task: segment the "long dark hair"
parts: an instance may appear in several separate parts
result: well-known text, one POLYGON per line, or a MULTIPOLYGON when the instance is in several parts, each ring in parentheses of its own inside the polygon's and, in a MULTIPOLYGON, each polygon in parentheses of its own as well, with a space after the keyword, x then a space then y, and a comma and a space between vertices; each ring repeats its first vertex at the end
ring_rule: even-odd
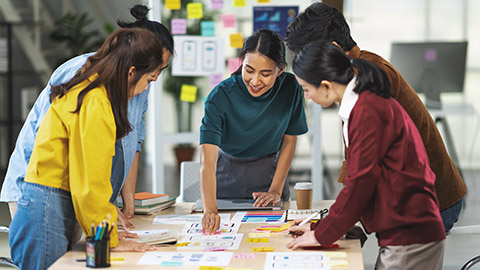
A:
POLYGON ((154 21, 148 20, 147 15, 149 8, 143 5, 137 4, 130 9, 130 14, 137 20, 133 22, 128 22, 117 19, 117 25, 123 28, 135 28, 135 27, 147 29, 156 35, 163 47, 167 50, 173 55, 174 53, 174 41, 172 35, 164 25, 158 22, 154 21))
POLYGON ((162 57, 163 47, 158 39, 150 31, 138 28, 130 28, 118 30, 109 36, 98 51, 87 59, 87 61, 71 80, 66 83, 60 85, 52 86, 50 97, 51 102, 56 98, 61 98, 74 86, 88 79, 93 75, 98 74, 98 77, 81 91, 78 95, 76 109, 71 113, 78 113, 82 105, 84 98, 89 91, 100 86, 105 86, 111 105, 115 120, 117 132, 117 139, 121 138, 128 134, 131 130, 128 118, 128 113, 127 109, 130 87, 135 85, 144 74, 154 71, 162 66, 163 62, 162 57), (128 81, 128 73, 131 66, 135 66, 135 75, 129 83, 128 81))
MULTIPOLYGON (((274 61, 279 68, 283 68, 286 64, 285 55, 285 46, 282 39, 280 35, 273 31, 266 29, 261 29, 254 32, 244 43, 240 53, 239 57, 242 61, 247 53, 257 52, 268 57, 274 61)), ((242 64, 233 74, 231 75, 236 75, 241 74, 242 68, 242 64)))
POLYGON ((386 98, 390 97, 390 83, 384 71, 369 61, 361 59, 356 59, 350 60, 340 48, 328 41, 316 41, 305 46, 296 56, 293 62, 293 72, 303 80, 316 87, 320 86, 322 80, 333 81, 345 85, 351 81, 354 75, 354 66, 357 70, 358 74, 355 87, 353 92, 360 93, 366 90, 370 91, 382 97, 386 98))

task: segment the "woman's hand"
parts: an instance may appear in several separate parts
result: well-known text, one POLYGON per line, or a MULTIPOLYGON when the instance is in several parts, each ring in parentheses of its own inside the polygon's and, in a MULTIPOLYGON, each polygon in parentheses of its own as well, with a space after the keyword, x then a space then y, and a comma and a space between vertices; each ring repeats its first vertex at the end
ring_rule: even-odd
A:
POLYGON ((255 199, 254 206, 257 207, 261 207, 269 205, 271 203, 275 204, 279 203, 281 199, 280 194, 273 192, 253 192, 252 195, 253 199, 255 199))
POLYGON ((220 217, 217 212, 205 211, 203 216, 202 221, 203 232, 208 235, 214 234, 216 233, 220 226, 220 217))
POLYGON ((302 219, 298 219, 293 221, 289 228, 289 234, 293 236, 295 238, 297 238, 302 235, 306 232, 311 231, 310 227, 310 223, 307 223, 301 226, 297 226, 304 220, 302 219))
POLYGON ((314 235, 314 231, 305 231, 304 234, 296 238, 286 245, 287 248, 292 249, 303 247, 320 246, 320 245, 317 241, 314 235))
POLYGON ((125 240, 119 239, 119 243, 116 247, 111 249, 111 251, 116 252, 138 252, 153 251, 157 249, 155 246, 152 246, 130 240, 125 240))
POLYGON ((128 219, 120 209, 116 206, 115 206, 117 210, 118 216, 118 224, 121 224, 125 230, 127 230, 135 228, 135 226, 131 223, 128 220, 128 219))
POLYGON ((129 205, 122 207, 122 212, 125 217, 127 220, 134 217, 134 212, 135 210, 133 206, 127 206, 129 205))
POLYGON ((126 238, 139 238, 139 237, 136 233, 132 233, 127 231, 118 231, 118 237, 121 241, 122 240, 126 238))

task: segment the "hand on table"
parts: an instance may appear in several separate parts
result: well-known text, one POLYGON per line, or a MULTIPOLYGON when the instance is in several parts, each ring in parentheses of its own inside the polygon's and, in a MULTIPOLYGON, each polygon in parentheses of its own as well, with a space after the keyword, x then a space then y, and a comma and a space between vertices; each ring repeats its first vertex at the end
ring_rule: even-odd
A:
POLYGON ((134 210, 133 206, 125 206, 122 208, 122 212, 124 216, 128 219, 132 218, 134 217, 135 209, 134 210))
POLYGON ((320 246, 320 245, 315 238, 314 231, 304 231, 303 235, 300 236, 296 238, 286 245, 286 247, 290 249, 294 249, 302 247, 304 247, 320 246))
POLYGON ((202 226, 205 234, 209 235, 217 233, 216 232, 220 226, 220 217, 218 213, 207 211, 205 211, 202 220, 202 226))
POLYGON ((137 241, 119 239, 119 243, 116 247, 111 249, 111 251, 116 252, 138 252, 153 251, 157 249, 155 246, 152 246, 141 243, 135 242, 137 241))
POLYGON ((252 195, 253 199, 255 199, 254 205, 255 207, 259 207, 266 206, 271 203, 275 204, 279 203, 281 199, 280 194, 273 192, 253 192, 252 195))
POLYGON ((118 216, 118 224, 122 225, 125 230, 127 230, 135 228, 135 226, 131 223, 128 220, 128 219, 120 209, 116 206, 115 206, 117 210, 118 216))
POLYGON ((139 238, 139 237, 136 233, 132 233, 127 231, 118 231, 118 236, 119 240, 122 240, 126 238, 139 238))

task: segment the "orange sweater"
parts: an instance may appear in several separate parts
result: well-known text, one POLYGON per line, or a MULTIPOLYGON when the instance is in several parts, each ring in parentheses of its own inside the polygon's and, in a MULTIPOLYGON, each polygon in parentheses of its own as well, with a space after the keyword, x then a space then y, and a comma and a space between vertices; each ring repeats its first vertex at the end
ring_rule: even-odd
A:
MULTIPOLYGON (((456 167, 449 155, 446 149, 441 136, 429 112, 415 91, 392 65, 380 56, 367 51, 360 50, 357 45, 347 52, 350 58, 359 58, 371 61, 379 67, 385 72, 391 83, 391 94, 400 104, 405 110, 413 121, 420 133, 429 158, 431 170, 436 174, 435 188, 440 207, 441 211, 453 205, 466 195, 467 188, 456 167)), ((346 170, 347 162, 343 162, 338 181, 343 183, 346 176, 346 170)))

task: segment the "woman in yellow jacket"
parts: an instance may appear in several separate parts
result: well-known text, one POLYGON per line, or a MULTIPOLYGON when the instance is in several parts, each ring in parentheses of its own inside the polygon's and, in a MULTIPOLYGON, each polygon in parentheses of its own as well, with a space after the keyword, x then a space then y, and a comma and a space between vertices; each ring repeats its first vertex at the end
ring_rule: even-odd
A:
MULTIPOLYGON (((112 158, 114 155, 115 141, 127 135, 131 130, 127 115, 127 107, 128 99, 144 91, 149 82, 156 80, 162 69, 164 49, 159 41, 150 31, 137 28, 119 30, 110 35, 96 54, 91 56, 79 72, 67 83, 52 87, 50 98, 52 104, 39 128, 32 155, 28 167, 21 199, 18 202, 18 211, 11 223, 9 238, 12 260, 22 269, 46 269, 70 248, 74 222, 76 218, 88 237, 92 234, 91 226, 100 224, 104 220, 117 221, 117 212, 115 206, 109 202, 112 192, 110 180, 112 158)), ((113 250, 126 251, 142 251, 155 249, 132 241, 120 240, 114 225, 110 237, 110 243, 113 250)))

